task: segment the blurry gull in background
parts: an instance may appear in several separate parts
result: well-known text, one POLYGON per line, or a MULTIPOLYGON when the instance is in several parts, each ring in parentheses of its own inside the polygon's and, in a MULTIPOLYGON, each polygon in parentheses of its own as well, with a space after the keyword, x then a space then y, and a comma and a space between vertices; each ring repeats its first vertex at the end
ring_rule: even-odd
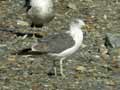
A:
POLYGON ((25 6, 27 7, 27 11, 28 15, 32 22, 32 26, 31 24, 32 27, 36 26, 37 27, 41 27, 45 24, 46 24, 54 18, 54 8, 53 1, 51 0, 26 0, 26 2, 25 6))

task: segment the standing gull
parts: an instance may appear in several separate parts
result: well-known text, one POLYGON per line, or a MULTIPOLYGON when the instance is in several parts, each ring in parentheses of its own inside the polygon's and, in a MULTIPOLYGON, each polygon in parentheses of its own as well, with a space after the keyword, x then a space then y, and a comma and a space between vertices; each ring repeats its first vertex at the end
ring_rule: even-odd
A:
POLYGON ((32 26, 39 26, 40 27, 52 20, 54 16, 54 8, 53 1, 51 0, 26 0, 26 6, 28 6, 28 15, 32 22, 32 26))
POLYGON ((38 42, 32 45, 31 50, 34 51, 45 52, 49 55, 55 57, 60 58, 60 72, 63 77, 65 76, 63 72, 63 60, 69 56, 70 56, 78 50, 83 40, 83 34, 82 30, 81 30, 84 25, 85 27, 85 23, 80 19, 76 19, 72 22, 71 22, 70 26, 70 30, 65 32, 66 33, 60 33, 51 35, 39 40, 38 42))

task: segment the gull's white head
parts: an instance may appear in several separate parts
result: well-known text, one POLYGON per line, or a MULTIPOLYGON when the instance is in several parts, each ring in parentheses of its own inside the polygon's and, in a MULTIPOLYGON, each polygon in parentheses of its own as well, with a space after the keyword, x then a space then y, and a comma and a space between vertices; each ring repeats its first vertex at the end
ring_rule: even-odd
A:
POLYGON ((83 37, 83 33, 81 29, 83 29, 81 28, 85 26, 85 25, 84 21, 80 19, 75 19, 70 25, 70 31, 69 32, 71 36, 72 36, 75 41, 78 41, 78 38, 80 41, 80 38, 82 42, 83 37))
POLYGON ((70 25, 71 29, 73 27, 77 27, 81 28, 85 26, 85 22, 83 20, 79 19, 75 19, 70 25))

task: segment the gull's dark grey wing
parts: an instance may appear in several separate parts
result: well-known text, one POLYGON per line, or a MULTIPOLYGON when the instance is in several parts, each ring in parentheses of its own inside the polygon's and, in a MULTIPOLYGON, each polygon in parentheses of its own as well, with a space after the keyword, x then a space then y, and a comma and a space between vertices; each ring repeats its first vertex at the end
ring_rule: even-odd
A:
POLYGON ((60 33, 62 34, 56 34, 50 35, 41 39, 38 40, 38 43, 33 44, 32 46, 35 50, 35 51, 31 49, 33 48, 26 48, 18 51, 14 53, 11 54, 15 54, 22 55, 32 54, 37 55, 41 54, 54 53, 59 53, 73 46, 75 42, 74 41, 71 36, 65 33, 60 33))
MULTIPOLYGON (((60 33, 62 34, 56 34, 50 35, 44 38, 39 40, 38 43, 39 41, 39 45, 37 46, 41 47, 41 44, 45 45, 45 47, 47 47, 48 54, 49 53, 59 53, 67 49, 68 48, 72 47, 74 45, 74 41, 71 36, 65 33, 60 33)), ((37 47, 36 49, 38 50, 37 47)))

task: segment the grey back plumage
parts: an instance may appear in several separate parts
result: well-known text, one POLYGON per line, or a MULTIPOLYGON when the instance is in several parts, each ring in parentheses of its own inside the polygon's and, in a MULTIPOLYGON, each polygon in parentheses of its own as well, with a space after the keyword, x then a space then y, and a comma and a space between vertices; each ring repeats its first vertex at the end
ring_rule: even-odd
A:
POLYGON ((56 34, 50 35, 42 39, 39 39, 38 41, 38 45, 37 46, 39 47, 34 47, 35 49, 39 51, 40 50, 41 52, 41 49, 38 49, 42 47, 40 46, 43 45, 46 47, 45 50, 46 51, 49 53, 59 53, 73 46, 75 42, 74 41, 71 36, 65 33, 60 33, 62 34, 56 34))

